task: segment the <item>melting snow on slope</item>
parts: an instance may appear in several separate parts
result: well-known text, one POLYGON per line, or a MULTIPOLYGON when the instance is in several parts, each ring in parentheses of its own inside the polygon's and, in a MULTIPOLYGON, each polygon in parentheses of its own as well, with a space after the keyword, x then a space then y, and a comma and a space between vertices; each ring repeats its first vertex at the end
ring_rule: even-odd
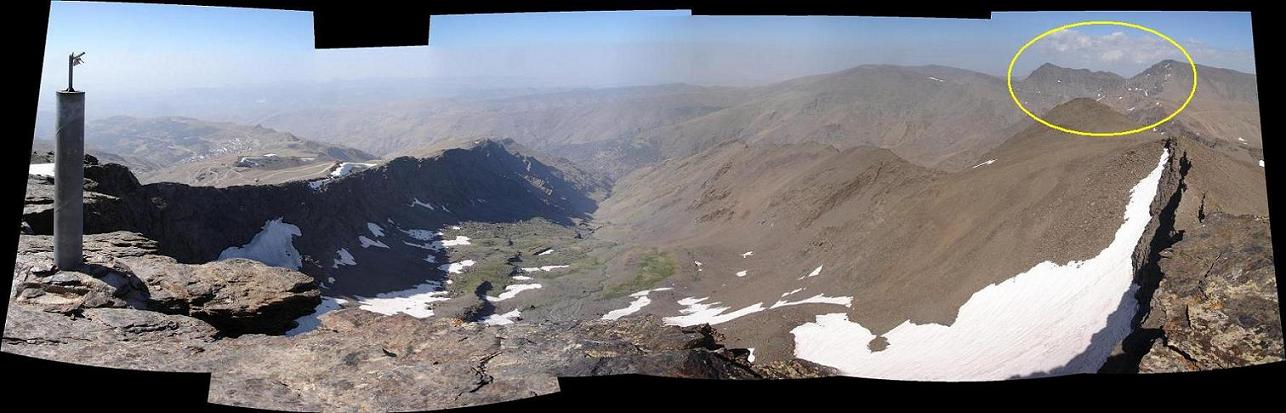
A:
POLYGON ((556 269, 567 268, 570 266, 568 265, 548 265, 550 266, 532 267, 525 267, 521 268, 521 271, 526 272, 536 272, 543 271, 548 272, 556 269))
POLYGON ((41 163, 37 164, 29 164, 29 174, 34 175, 52 177, 54 176, 54 163, 41 163))
POLYGON ((439 269, 447 272, 451 274, 457 274, 462 273, 464 269, 468 267, 476 264, 476 262, 472 260, 464 260, 459 262, 440 265, 439 269))
POLYGON ((520 312, 516 309, 507 313, 501 314, 492 314, 480 322, 489 325, 505 325, 512 324, 514 320, 520 317, 520 312))
POLYGON ((928 78, 932 80, 940 82, 944 82, 943 80, 935 77, 929 76, 928 78))
POLYGON ((341 265, 355 265, 354 257, 352 256, 350 252, 345 249, 340 249, 336 252, 339 258, 334 261, 333 268, 337 268, 341 265))
POLYGON ((814 277, 820 274, 823 267, 823 265, 820 265, 817 267, 812 271, 808 274, 799 278, 801 280, 805 278, 814 277))
POLYGON ((541 252, 536 254, 537 256, 541 256, 550 254, 554 251, 552 248, 548 248, 541 252))
POLYGON ((739 277, 744 277, 747 275, 747 271, 746 270, 742 270, 735 273, 736 276, 739 277))
POLYGON ((627 315, 633 314, 652 302, 647 296, 651 291, 663 291, 672 289, 665 287, 647 290, 643 290, 629 295, 636 298, 626 307, 621 309, 613 310, 605 314, 601 319, 606 320, 615 320, 627 315))
POLYGON ((753 251, 748 251, 742 254, 740 255, 744 258, 746 258, 753 255, 753 251))
POLYGON ((359 236, 358 239, 361 244, 361 248, 367 248, 373 246, 384 248, 389 248, 387 245, 379 241, 372 240, 364 236, 359 236))
POLYGON ((996 160, 997 159, 992 159, 990 160, 989 160, 973 166, 972 168, 976 168, 982 166, 993 164, 996 160))
POLYGON ((456 236, 454 240, 445 240, 441 241, 441 245, 447 247, 457 246, 464 245, 470 245, 470 238, 466 236, 456 236))
POLYGON ((298 270, 302 263, 302 257, 293 245, 293 237, 301 235, 300 229, 296 226, 283 222, 283 218, 279 218, 267 221, 260 232, 254 236, 248 244, 240 247, 229 247, 221 252, 219 260, 234 258, 245 258, 261 262, 267 265, 298 270))
POLYGON ((425 318, 434 315, 433 311, 428 308, 428 304, 435 302, 449 300, 449 291, 441 290, 441 284, 435 281, 429 281, 409 289, 382 293, 373 298, 358 297, 357 301, 361 304, 360 309, 386 315, 402 313, 418 318, 425 318))
POLYGON ((370 223, 368 222, 367 226, 372 235, 376 237, 382 237, 385 235, 383 229, 378 225, 374 223, 370 223))
POLYGON ((819 294, 812 297, 797 301, 790 302, 783 300, 778 301, 768 308, 771 309, 787 306, 812 303, 823 304, 830 304, 841 305, 852 308, 852 297, 845 296, 841 297, 829 297, 819 294))
POLYGON ((332 171, 330 175, 333 177, 342 177, 358 171, 364 170, 376 165, 375 163, 342 162, 339 167, 332 171))
POLYGON ((698 272, 702 271, 702 268, 701 268, 703 264, 699 261, 694 261, 694 263, 696 267, 698 272))
POLYGON ((817 315, 816 320, 793 329, 796 357, 835 367, 845 375, 904 380, 998 380, 1044 372, 1065 373, 1095 372, 1107 358, 1114 346, 1130 332, 1130 323, 1135 308, 1132 255, 1151 218, 1149 209, 1170 153, 1167 148, 1153 171, 1132 188, 1122 223, 1110 245, 1093 258, 1060 265, 1047 261, 1009 279, 983 288, 962 305, 952 326, 933 324, 918 325, 907 321, 883 335, 889 344, 883 351, 871 352, 866 345, 876 337, 866 328, 849 320, 844 313, 817 315))
POLYGON ((293 328, 285 333, 286 336, 294 336, 315 329, 320 323, 319 317, 323 314, 340 308, 348 301, 341 298, 327 297, 323 296, 320 304, 315 307, 314 312, 296 319, 297 326, 293 328))
POLYGON ((702 303, 710 297, 696 298, 688 297, 677 302, 687 308, 680 309, 681 316, 665 317, 664 322, 669 325, 688 326, 706 323, 714 325, 732 320, 748 314, 756 313, 765 309, 760 302, 729 313, 723 313, 731 307, 715 307, 720 302, 702 303))
POLYGON ((800 292, 804 290, 804 288, 798 288, 782 294, 781 295, 782 298, 800 292))
POLYGON ((430 209, 430 210, 434 210, 435 208, 429 203, 422 202, 417 198, 413 198, 412 202, 411 207, 420 206, 426 207, 430 209))
POLYGON ((520 276, 515 276, 511 277, 512 279, 522 281, 528 281, 533 279, 532 277, 519 275, 520 276))
POLYGON ((1259 160, 1258 164, 1260 167, 1264 167, 1264 160, 1259 160))
POLYGON ((512 298, 523 291, 542 288, 542 284, 513 284, 506 286, 505 291, 498 296, 487 296, 486 299, 493 302, 503 301, 512 298))

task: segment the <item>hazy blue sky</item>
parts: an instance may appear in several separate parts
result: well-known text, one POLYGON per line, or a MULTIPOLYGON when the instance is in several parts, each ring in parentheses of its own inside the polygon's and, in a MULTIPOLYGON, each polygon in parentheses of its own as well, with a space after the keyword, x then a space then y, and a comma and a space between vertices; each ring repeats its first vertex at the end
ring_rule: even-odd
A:
MULTIPOLYGON (((1150 26, 1176 39, 1192 52, 1198 63, 1254 73, 1249 13, 1004 13, 987 20, 839 17, 723 17, 689 16, 687 12, 622 12, 436 16, 431 19, 430 46, 342 50, 313 50, 311 14, 304 12, 163 5, 55 2, 52 7, 46 53, 44 91, 65 87, 66 53, 86 50, 86 65, 78 68, 78 89, 117 94, 163 94, 186 87, 213 87, 398 77, 449 79, 501 86, 602 86, 683 82, 700 84, 749 85, 832 71, 869 63, 947 65, 1002 75, 1011 55, 1028 39, 1058 25, 1089 19, 1122 20, 1150 26)), ((1182 58, 1171 46, 1144 32, 1115 27, 1068 31, 1040 42, 1020 62, 1017 73, 1025 73, 1044 61, 1131 75, 1162 58, 1182 58)))

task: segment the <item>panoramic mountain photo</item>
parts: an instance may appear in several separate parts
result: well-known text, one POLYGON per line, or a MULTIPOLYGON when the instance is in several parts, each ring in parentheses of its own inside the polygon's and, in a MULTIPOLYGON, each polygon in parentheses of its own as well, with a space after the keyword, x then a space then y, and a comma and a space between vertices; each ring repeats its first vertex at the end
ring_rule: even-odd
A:
POLYGON ((1254 49, 1248 13, 1000 13, 978 20, 800 16, 695 16, 683 11, 432 15, 431 46, 314 50, 312 16, 307 12, 161 5, 57 2, 52 7, 2 351, 98 368, 211 373, 209 403, 279 410, 433 410, 495 403, 559 392, 558 378, 634 374, 681 378, 767 380, 844 376, 888 380, 958 382, 1019 380, 1075 374, 1148 374, 1234 369, 1284 360, 1270 223, 1254 49))

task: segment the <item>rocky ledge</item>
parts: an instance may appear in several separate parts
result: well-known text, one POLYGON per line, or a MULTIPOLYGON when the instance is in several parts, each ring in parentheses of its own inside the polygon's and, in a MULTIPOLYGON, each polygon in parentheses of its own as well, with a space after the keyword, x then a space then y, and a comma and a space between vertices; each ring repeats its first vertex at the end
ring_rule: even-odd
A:
POLYGON ((1157 331, 1157 337, 1139 364, 1139 372, 1174 372, 1216 369, 1283 361, 1283 341, 1268 218, 1215 213, 1201 218, 1200 225, 1183 234, 1182 240, 1162 252, 1159 264, 1164 276, 1151 300, 1149 312, 1141 327, 1157 331))
POLYGON ((280 335, 299 317, 310 314, 321 301, 312 279, 299 272, 239 259, 187 265, 157 253, 156 242, 133 232, 114 232, 85 236, 86 263, 81 269, 57 271, 52 265, 51 236, 21 235, 9 310, 3 334, 3 351, 57 361, 114 368, 213 373, 209 401, 222 404, 286 410, 419 410, 458 407, 518 399, 558 391, 558 377, 636 374, 686 378, 735 379, 811 377, 837 374, 833 369, 796 359, 760 367, 748 362, 749 350, 724 348, 721 335, 707 325, 683 328, 665 325, 653 315, 612 321, 530 321, 500 326, 465 321, 447 314, 421 320, 404 314, 386 316, 356 308, 336 310, 321 316, 317 329, 295 336, 280 335))
POLYGON ((664 325, 654 317, 629 318, 616 321, 542 322, 492 326, 446 318, 419 319, 404 315, 385 316, 357 309, 338 310, 322 316, 318 329, 293 337, 250 334, 228 339, 210 324, 195 318, 127 308, 87 308, 74 315, 46 312, 23 305, 11 305, 4 333, 4 351, 65 362, 120 368, 213 373, 209 401, 223 404, 287 410, 419 410, 458 407, 518 399, 558 391, 557 377, 633 374, 691 378, 742 379, 828 375, 835 371, 803 361, 792 361, 760 371, 746 361, 747 350, 723 348, 715 331, 707 326, 684 328, 664 325))
POLYGON ((84 242, 85 264, 79 268, 68 270, 55 270, 52 257, 52 236, 21 235, 16 261, 11 296, 11 302, 48 312, 71 314, 94 308, 132 308, 193 317, 206 321, 228 336, 249 333, 279 334, 293 327, 295 319, 311 313, 320 302, 320 293, 312 278, 300 272, 265 265, 256 261, 236 259, 194 265, 178 263, 172 258, 156 254, 156 242, 127 231, 87 235, 84 242))

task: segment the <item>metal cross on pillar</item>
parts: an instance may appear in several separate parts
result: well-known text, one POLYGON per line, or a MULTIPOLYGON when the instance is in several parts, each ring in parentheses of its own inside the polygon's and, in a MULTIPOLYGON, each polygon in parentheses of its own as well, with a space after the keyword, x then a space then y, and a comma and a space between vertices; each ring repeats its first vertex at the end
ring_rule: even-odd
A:
POLYGON ((69 54, 69 82, 67 90, 57 91, 57 106, 58 118, 56 132, 54 168, 55 189, 54 198, 54 261, 59 270, 70 270, 80 266, 82 262, 83 234, 84 131, 84 112, 85 96, 84 92, 74 90, 72 86, 73 67, 82 63, 83 52, 76 54, 69 54))

